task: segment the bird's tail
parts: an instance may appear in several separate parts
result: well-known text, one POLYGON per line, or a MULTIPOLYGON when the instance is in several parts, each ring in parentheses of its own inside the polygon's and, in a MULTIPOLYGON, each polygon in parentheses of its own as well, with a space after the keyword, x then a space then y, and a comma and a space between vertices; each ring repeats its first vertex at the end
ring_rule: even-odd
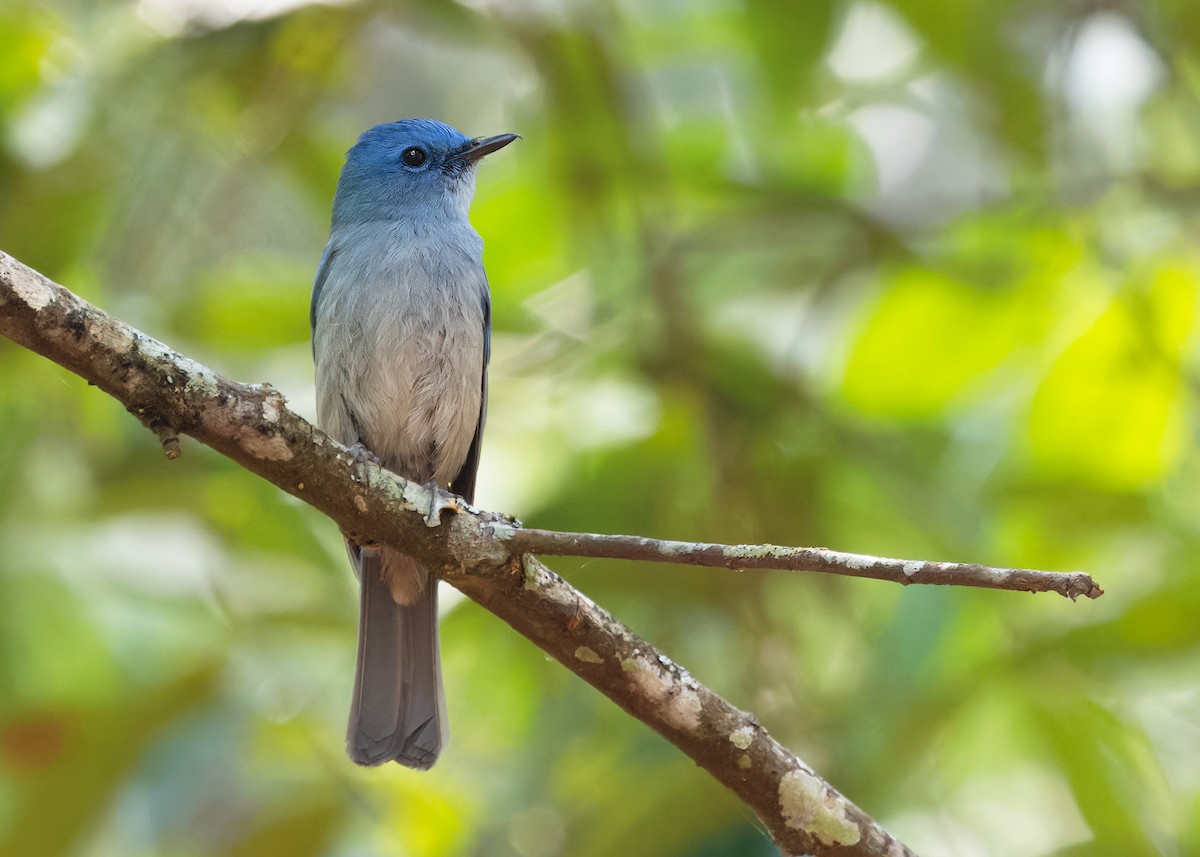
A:
POLYGON ((385 549, 348 546, 360 579, 360 614, 356 672, 347 735, 347 753, 359 765, 378 765, 392 760, 421 771, 432 766, 449 737, 440 661, 437 613, 437 580, 411 558, 385 549), (409 604, 398 604, 383 571, 386 563, 389 578, 401 574, 424 585, 414 586, 409 604))

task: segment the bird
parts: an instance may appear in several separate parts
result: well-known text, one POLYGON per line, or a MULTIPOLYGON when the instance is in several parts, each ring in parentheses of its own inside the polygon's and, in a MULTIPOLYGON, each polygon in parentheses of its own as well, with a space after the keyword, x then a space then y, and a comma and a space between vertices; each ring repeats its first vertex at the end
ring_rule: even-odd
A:
MULTIPOLYGON (((518 139, 516 134, 471 138, 441 121, 413 118, 378 125, 364 131, 347 154, 333 199, 330 235, 315 276, 310 309, 318 427, 360 457, 375 461, 404 478, 454 493, 473 503, 486 410, 491 318, 490 292, 482 261, 482 240, 468 220, 479 160, 518 139)), ((449 740, 437 621, 437 581, 420 563, 398 550, 346 538, 346 547, 359 584, 358 647, 346 746, 351 761, 369 767, 393 761, 420 771, 432 766, 449 740)))

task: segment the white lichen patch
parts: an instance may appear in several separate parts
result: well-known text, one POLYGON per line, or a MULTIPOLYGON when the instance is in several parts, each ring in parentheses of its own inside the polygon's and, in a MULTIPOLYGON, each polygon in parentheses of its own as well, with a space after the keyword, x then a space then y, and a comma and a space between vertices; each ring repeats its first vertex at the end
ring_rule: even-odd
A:
POLYGON ((678 728, 688 731, 696 730, 700 725, 700 716, 702 709, 702 703, 698 694, 689 688, 680 686, 677 691, 672 697, 668 713, 668 720, 678 728))
POLYGON ((576 659, 587 663, 596 664, 601 664, 605 661, 599 654, 589 647, 585 646, 580 646, 575 650, 574 655, 576 659))
POLYGON ((845 801, 826 787, 812 772, 793 770, 784 775, 779 785, 779 799, 782 816, 787 827, 805 831, 826 845, 852 846, 860 841, 860 832, 856 825, 847 817, 845 801))
POLYGON ((787 548, 774 545, 737 545, 727 547, 724 551, 725 555, 732 559, 767 559, 784 557, 793 552, 787 548))
POLYGON ((910 578, 924 570, 925 563, 921 561, 906 561, 902 567, 903 572, 906 577, 910 578))
POLYGON ((274 423, 278 422, 281 415, 281 410, 279 402, 271 396, 264 399, 262 408, 263 418, 268 422, 274 423))
POLYGON ((699 694, 691 688, 677 681, 669 668, 664 668, 663 664, 673 664, 667 657, 661 656, 654 660, 641 656, 621 660, 622 670, 629 676, 635 692, 649 701, 660 704, 665 703, 663 714, 668 723, 682 730, 689 731, 698 728, 703 705, 699 694))
POLYGON ((749 726, 744 726, 732 732, 729 736, 729 741, 738 749, 745 750, 749 748, 753 741, 753 729, 749 726))
POLYGON ((880 558, 874 556, 850 553, 836 554, 847 568, 855 570, 866 570, 874 568, 880 563, 880 558))
POLYGON ((215 398, 218 394, 219 387, 216 377, 207 371, 193 371, 189 368, 187 379, 184 388, 188 394, 201 396, 207 398, 215 398))
MULTIPOLYGON (((531 591, 540 591, 542 596, 562 607, 567 608, 575 615, 580 616, 584 615, 595 616, 599 610, 593 601, 568 585, 558 576, 547 570, 531 557, 526 556, 523 564, 524 574, 524 588, 531 591)), ((596 624, 605 624, 602 620, 596 624)))
MULTIPOLYGON (((132 330, 132 340, 136 345, 139 352, 149 360, 157 363, 164 369, 175 369, 177 366, 179 371, 190 377, 201 375, 206 375, 215 380, 215 376, 211 370, 192 359, 179 354, 164 343, 137 330, 132 330)), ((122 335, 127 335, 125 330, 115 328, 122 335)))
POLYGON ((570 608, 576 614, 588 611, 592 605, 590 601, 570 587, 566 585, 556 575, 544 573, 546 577, 546 586, 544 594, 556 603, 563 607, 570 608))
POLYGON ((391 496, 396 497, 396 488, 399 488, 399 499, 405 509, 420 512, 423 516, 427 515, 433 504, 432 492, 423 485, 407 480, 400 479, 380 478, 372 481, 376 486, 382 488, 391 496))
POLYGON ((670 556, 683 555, 691 552, 695 548, 694 544, 686 542, 669 540, 661 542, 658 546, 660 553, 665 556, 670 556))
POLYGON ((506 524, 498 523, 491 523, 485 526, 490 529, 493 536, 497 539, 504 541, 511 540, 516 531, 516 528, 506 524))
POLYGON ((406 480, 394 477, 385 470, 373 475, 371 481, 372 488, 383 493, 393 502, 405 510, 414 510, 418 508, 409 493, 410 483, 406 480))
POLYGON ((670 685, 663 675, 663 671, 653 662, 641 656, 622 661, 622 668, 631 678, 634 688, 639 695, 656 702, 662 700, 670 690, 670 685))
POLYGON ((49 283, 36 276, 24 276, 18 271, 16 276, 11 278, 12 287, 17 297, 33 310, 39 311, 54 301, 54 292, 49 283))

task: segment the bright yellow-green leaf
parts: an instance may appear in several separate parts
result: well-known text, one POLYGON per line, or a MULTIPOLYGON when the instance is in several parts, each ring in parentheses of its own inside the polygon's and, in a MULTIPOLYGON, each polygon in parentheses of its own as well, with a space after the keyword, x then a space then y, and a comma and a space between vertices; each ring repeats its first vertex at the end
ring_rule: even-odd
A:
POLYGON ((851 405, 866 413, 902 419, 930 419, 983 390, 990 374, 1022 343, 1024 328, 1018 300, 1012 292, 977 288, 927 270, 908 268, 889 282, 853 342, 842 381, 842 395, 851 405))
POLYGON ((1047 475, 1122 490, 1135 489, 1159 479, 1182 451, 1185 438, 1184 388, 1162 355, 1156 354, 1147 338, 1151 334, 1132 317, 1126 305, 1118 300, 1102 313, 1090 329, 1069 345, 1050 369, 1032 401, 1029 422, 1029 443, 1035 467, 1047 475))

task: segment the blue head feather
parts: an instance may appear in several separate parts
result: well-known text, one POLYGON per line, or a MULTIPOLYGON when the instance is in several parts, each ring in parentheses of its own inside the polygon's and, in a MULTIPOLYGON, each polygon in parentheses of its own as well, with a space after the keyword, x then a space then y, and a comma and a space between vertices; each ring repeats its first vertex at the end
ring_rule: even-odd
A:
POLYGON ((469 138, 449 125, 429 119, 406 119, 376 126, 364 132, 350 152, 338 182, 333 208, 333 227, 378 220, 425 219, 465 214, 473 193, 477 157, 472 154, 482 141, 469 138))

